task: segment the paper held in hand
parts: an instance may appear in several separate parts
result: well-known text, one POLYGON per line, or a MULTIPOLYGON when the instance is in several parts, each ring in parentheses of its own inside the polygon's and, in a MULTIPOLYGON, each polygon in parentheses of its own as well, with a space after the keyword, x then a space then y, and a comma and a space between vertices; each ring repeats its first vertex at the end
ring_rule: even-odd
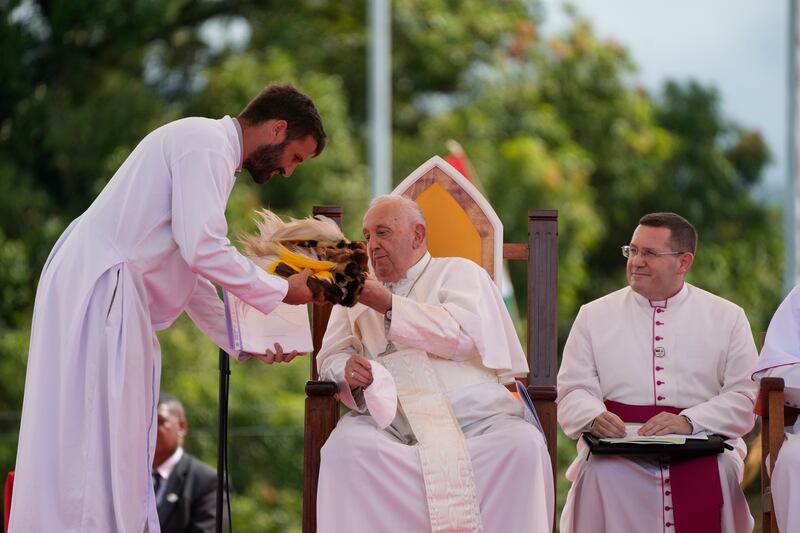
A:
POLYGON ((286 353, 296 350, 299 354, 313 352, 313 345, 307 305, 295 305, 281 304, 271 313, 267 315, 241 300, 233 294, 223 289, 229 344, 232 350, 263 354, 268 349, 275 351, 274 344, 278 342, 286 353))

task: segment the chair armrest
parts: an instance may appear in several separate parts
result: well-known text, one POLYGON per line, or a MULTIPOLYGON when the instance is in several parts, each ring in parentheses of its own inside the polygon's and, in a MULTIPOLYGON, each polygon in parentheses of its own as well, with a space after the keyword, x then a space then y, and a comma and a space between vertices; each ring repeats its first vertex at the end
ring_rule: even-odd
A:
POLYGON ((338 391, 338 387, 336 383, 332 381, 311 380, 306 383, 305 390, 307 396, 312 397, 319 397, 334 396, 338 391))
POLYGON ((783 439, 784 405, 784 379, 777 377, 766 377, 761 379, 759 394, 757 401, 757 410, 762 417, 762 451, 765 462, 766 474, 771 472, 783 439), (769 455, 769 464, 766 463, 766 456, 769 455))

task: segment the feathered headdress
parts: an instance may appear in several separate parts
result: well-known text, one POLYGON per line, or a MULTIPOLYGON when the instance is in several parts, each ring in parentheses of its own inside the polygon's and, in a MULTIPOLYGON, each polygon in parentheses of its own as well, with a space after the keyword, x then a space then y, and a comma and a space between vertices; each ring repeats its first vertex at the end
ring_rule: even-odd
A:
POLYGON ((364 285, 367 271, 367 253, 364 243, 347 240, 335 222, 323 216, 298 220, 293 219, 286 224, 275 214, 267 210, 260 210, 259 235, 246 235, 241 241, 249 258, 268 272, 285 278, 308 268, 314 272, 308 279, 308 285, 316 300, 324 297, 328 302, 349 307, 354 305, 364 285))

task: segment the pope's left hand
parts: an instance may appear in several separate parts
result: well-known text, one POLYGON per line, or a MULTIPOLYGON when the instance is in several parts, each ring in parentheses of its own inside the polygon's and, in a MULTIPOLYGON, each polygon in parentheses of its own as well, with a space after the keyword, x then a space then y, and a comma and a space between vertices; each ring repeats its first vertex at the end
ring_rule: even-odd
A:
POLYGON ((644 436, 652 435, 683 434, 687 435, 692 433, 692 427, 684 416, 665 412, 661 412, 651 418, 639 429, 638 434, 644 436))
POLYGON ((265 354, 261 354, 246 352, 249 355, 254 358, 258 359, 267 364, 280 363, 287 363, 300 354, 295 350, 289 353, 284 353, 282 346, 277 341, 274 345, 275 350, 273 351, 269 349, 266 350, 265 354))
POLYGON ((392 293, 378 281, 375 279, 367 279, 361 293, 358 298, 359 302, 377 311, 382 314, 392 307, 392 293))

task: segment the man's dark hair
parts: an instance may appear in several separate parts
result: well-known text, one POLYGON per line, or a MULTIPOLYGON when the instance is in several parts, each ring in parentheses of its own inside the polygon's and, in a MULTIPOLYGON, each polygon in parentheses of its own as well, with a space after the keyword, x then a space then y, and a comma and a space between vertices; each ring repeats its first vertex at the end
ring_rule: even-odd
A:
POLYGON ((651 227, 665 227, 671 230, 670 239, 672 251, 679 252, 687 252, 696 253, 698 235, 694 226, 681 216, 670 212, 649 213, 640 218, 639 225, 651 227))
POLYGON ((256 125, 268 120, 284 120, 288 123, 286 141, 304 138, 310 135, 314 138, 317 144, 315 155, 319 155, 325 147, 327 137, 319 113, 312 100, 289 84, 273 84, 264 88, 241 112, 238 119, 250 125, 256 125))

